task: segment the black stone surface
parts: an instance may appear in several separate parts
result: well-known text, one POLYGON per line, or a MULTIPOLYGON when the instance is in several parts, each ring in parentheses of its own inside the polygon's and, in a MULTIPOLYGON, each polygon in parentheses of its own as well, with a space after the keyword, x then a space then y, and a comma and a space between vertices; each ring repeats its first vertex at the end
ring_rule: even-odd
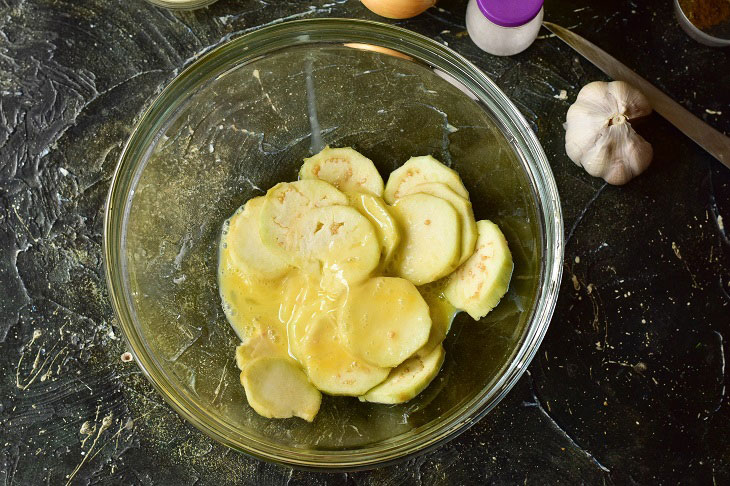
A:
MULTIPOLYGON (((622 188, 608 186, 579 169, 565 156, 561 124, 581 85, 607 78, 546 31, 525 54, 499 59, 478 51, 465 33, 465 0, 446 0, 417 18, 396 23, 446 43, 481 67, 515 102, 533 126, 551 162, 561 192, 567 239, 564 278, 555 317, 539 353, 518 385, 495 410, 459 438, 433 452, 392 467, 347 474, 318 474, 262 463, 212 442, 178 417, 150 387, 134 364, 121 362, 125 346, 106 295, 101 244, 103 208, 110 177, 131 127, 146 105, 178 71, 211 45, 262 26, 289 19, 331 16, 376 19, 356 0, 287 1, 223 0, 204 10, 172 13, 140 1, 0 0, 0 417, 0 484, 57 484, 194 485, 223 484, 556 484, 730 484, 730 423, 725 356, 730 350, 730 237, 730 172, 655 114, 641 129, 655 149, 655 161, 645 174, 622 188)), ((609 51, 719 130, 730 133, 730 52, 694 44, 676 25, 669 1, 575 2, 546 0, 546 19, 572 28, 609 51)))

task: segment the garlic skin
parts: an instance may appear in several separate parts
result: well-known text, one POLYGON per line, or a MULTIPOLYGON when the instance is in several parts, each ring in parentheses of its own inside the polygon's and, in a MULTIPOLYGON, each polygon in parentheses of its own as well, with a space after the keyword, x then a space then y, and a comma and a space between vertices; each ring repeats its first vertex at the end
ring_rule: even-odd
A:
POLYGON ((370 10, 380 16, 393 19, 404 19, 416 16, 423 12, 435 4, 437 0, 361 0, 364 5, 370 10))
POLYGON ((624 81, 600 82, 587 83, 580 91, 575 102, 567 111, 565 146, 567 154, 572 161, 581 166, 591 175, 602 178, 610 184, 619 185, 625 184, 648 168, 653 156, 653 147, 632 128, 630 121, 649 115, 652 111, 649 101, 642 93, 624 81))

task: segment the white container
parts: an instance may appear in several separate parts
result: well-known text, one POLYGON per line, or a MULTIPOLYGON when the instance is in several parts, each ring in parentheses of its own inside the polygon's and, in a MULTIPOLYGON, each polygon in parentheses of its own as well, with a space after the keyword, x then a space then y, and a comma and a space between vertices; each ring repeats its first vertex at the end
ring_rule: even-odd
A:
POLYGON ((473 42, 481 49, 491 54, 501 56, 509 56, 522 52, 534 42, 542 24, 543 14, 543 0, 470 0, 466 11, 466 22, 467 30, 473 42))

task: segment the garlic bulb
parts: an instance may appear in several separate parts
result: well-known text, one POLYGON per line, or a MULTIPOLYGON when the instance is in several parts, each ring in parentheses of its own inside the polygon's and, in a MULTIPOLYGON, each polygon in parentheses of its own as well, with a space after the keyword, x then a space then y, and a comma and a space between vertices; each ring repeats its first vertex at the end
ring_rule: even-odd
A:
POLYGON ((370 10, 380 16, 393 19, 403 19, 413 17, 423 12, 436 3, 436 0, 362 0, 362 3, 370 10))
POLYGON ((636 119, 650 114, 652 109, 646 97, 639 91, 624 81, 592 82, 583 87, 579 93, 575 103, 569 108, 565 125, 566 132, 565 145, 569 158, 592 175, 603 178, 606 182, 616 185, 624 184, 644 171, 651 163, 653 152, 651 145, 635 132, 630 122, 636 119))

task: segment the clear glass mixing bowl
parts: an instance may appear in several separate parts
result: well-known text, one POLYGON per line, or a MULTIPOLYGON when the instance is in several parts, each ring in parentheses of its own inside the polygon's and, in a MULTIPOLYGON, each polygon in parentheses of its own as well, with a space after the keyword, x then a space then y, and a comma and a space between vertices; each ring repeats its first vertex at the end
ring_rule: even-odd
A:
POLYGON ((416 33, 379 23, 340 19, 321 19, 284 23, 248 34, 217 47, 181 73, 152 104, 133 131, 114 174, 106 211, 104 246, 110 296, 139 367, 174 409, 203 432, 224 444, 259 458, 309 468, 354 469, 386 463, 432 448, 457 435, 490 411, 517 381, 536 352, 550 320, 557 297, 563 258, 563 225, 556 186, 542 148, 513 104, 482 72, 452 50, 416 33), (216 280, 217 241, 222 223, 239 205, 280 181, 295 180, 301 160, 324 144, 354 147, 373 160, 384 176, 413 155, 431 154, 458 170, 470 194, 477 219, 491 218, 504 229, 516 263, 510 291, 495 310, 479 323, 459 314, 445 343, 446 360, 442 371, 429 388, 407 404, 391 406, 363 403, 354 398, 326 397, 313 424, 298 419, 272 420, 258 416, 247 404, 234 361, 235 336, 221 310, 216 280))

